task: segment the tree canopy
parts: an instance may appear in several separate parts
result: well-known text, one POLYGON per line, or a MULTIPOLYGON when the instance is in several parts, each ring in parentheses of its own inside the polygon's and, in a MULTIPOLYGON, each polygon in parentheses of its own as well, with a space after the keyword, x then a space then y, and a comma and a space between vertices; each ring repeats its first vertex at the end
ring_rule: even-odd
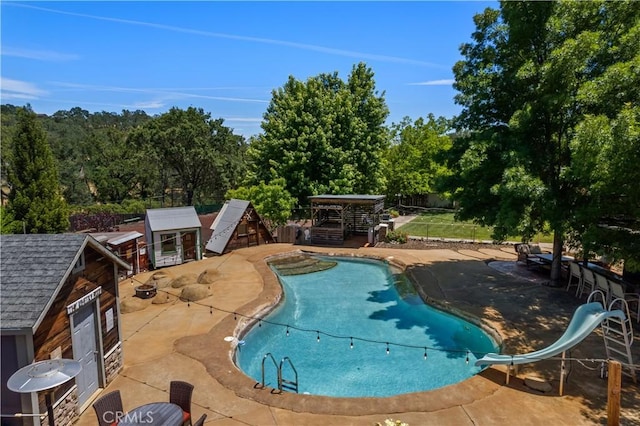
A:
POLYGON ((13 225, 7 227, 3 223, 3 230, 9 230, 13 232, 40 233, 60 233, 68 230, 69 223, 67 206, 61 195, 56 165, 46 138, 46 134, 37 120, 34 112, 27 108, 18 108, 16 127, 10 142, 11 148, 11 154, 8 163, 8 183, 11 189, 9 195, 7 210, 9 216, 14 220, 13 225))
MULTIPOLYGON (((548 227, 554 232, 554 252, 557 258, 568 232, 575 229, 582 239, 586 223, 576 215, 588 202, 589 190, 580 173, 574 173, 590 143, 584 130, 593 115, 601 115, 600 120, 617 120, 625 105, 638 105, 638 59, 640 3, 630 1, 612 2, 601 1, 583 2, 501 2, 499 11, 489 8, 474 17, 476 27, 472 42, 460 47, 464 58, 454 66, 456 102, 464 107, 456 122, 457 129, 469 136, 457 139, 451 151, 453 173, 448 185, 460 203, 459 217, 494 225, 496 240, 519 234, 527 237, 548 227)), ((637 180, 637 171, 619 170, 629 181, 637 180)), ((553 265, 552 280, 559 279, 560 264, 558 260, 553 265)), ((581 215, 591 220, 609 211, 581 215)), ((625 138, 633 137, 628 128, 618 134, 625 138)))
POLYGON ((323 193, 343 194, 350 193, 374 193, 384 188, 384 178, 381 166, 383 150, 388 144, 387 130, 384 125, 388 112, 384 97, 376 92, 373 71, 361 62, 354 67, 346 82, 340 79, 337 73, 317 75, 303 82, 290 77, 283 87, 273 91, 271 101, 264 116, 262 126, 264 133, 255 138, 248 149, 248 156, 251 163, 251 174, 246 184, 254 185, 280 178, 285 179, 289 193, 302 205, 308 204, 307 196, 323 193))

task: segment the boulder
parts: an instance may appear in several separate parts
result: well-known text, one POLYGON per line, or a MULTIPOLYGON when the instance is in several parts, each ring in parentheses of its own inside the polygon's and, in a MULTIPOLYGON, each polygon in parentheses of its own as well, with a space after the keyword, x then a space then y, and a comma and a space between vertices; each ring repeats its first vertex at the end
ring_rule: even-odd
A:
POLYGON ((195 301, 203 299, 207 297, 211 294, 208 288, 202 285, 196 284, 192 284, 184 287, 181 292, 180 299, 184 301, 195 301))
POLYGON ((128 298, 121 299, 120 305, 120 309, 123 314, 139 311, 144 309, 151 304, 152 299, 143 299, 136 297, 132 297, 128 298))
POLYGON ((207 269, 201 273, 197 280, 197 283, 202 284, 211 284, 221 277, 223 275, 216 269, 207 269))
POLYGON ((168 287, 171 283, 173 279, 173 275, 168 272, 164 271, 154 273, 147 281, 146 284, 155 284, 158 289, 168 287))
POLYGON ((185 274, 176 278, 171 281, 171 287, 176 288, 181 288, 191 284, 195 284, 196 283, 198 278, 196 274, 185 274))
POLYGON ((167 292, 159 292, 152 300, 153 305, 154 304, 162 304, 174 302, 176 299, 177 301, 177 296, 169 293, 167 292))

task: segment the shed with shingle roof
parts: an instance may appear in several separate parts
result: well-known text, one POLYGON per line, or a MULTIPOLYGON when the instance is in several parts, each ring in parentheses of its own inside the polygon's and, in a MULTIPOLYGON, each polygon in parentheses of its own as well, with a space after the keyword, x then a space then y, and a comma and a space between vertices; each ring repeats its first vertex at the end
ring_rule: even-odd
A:
POLYGON ((202 246, 201 223, 194 207, 189 206, 185 207, 178 207, 154 209, 147 209, 145 220, 145 234, 149 259, 154 268, 176 265, 195 260, 202 260, 202 246))
POLYGON ((82 369, 77 378, 56 389, 56 397, 76 401, 79 409, 99 387, 103 387, 116 377, 122 366, 120 317, 118 297, 118 269, 131 269, 129 265, 87 234, 20 234, 0 236, 0 319, 2 386, 0 390, 3 396, 0 409, 3 414, 39 414, 43 397, 34 398, 9 391, 6 386, 7 379, 20 368, 33 362, 51 358, 75 359, 81 363, 82 369))

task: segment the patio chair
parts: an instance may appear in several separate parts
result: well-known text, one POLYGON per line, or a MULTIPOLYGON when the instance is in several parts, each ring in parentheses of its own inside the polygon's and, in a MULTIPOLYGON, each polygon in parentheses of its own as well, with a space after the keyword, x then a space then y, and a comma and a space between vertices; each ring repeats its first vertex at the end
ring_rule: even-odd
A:
POLYGON ((97 415, 99 426, 111 426, 116 425, 119 417, 124 413, 120 390, 115 390, 104 395, 97 399, 92 405, 97 415))
POLYGON ((568 283, 566 289, 567 292, 573 286, 580 287, 582 278, 582 274, 580 266, 577 262, 570 262, 569 264, 568 283), (575 277, 578 280, 574 280, 575 277))
POLYGON ((207 414, 203 414, 200 418, 193 423, 193 426, 202 426, 204 423, 207 416, 207 414))
POLYGON ((595 277, 593 271, 586 267, 580 265, 582 276, 581 284, 578 288, 576 293, 576 297, 581 297, 585 291, 588 295, 596 289, 595 277))
POLYGON ((611 292, 610 288, 609 281, 606 277, 598 273, 594 273, 596 285, 595 289, 601 291, 604 295, 606 300, 605 307, 609 304, 611 300, 611 292))
POLYGON ((181 381, 170 381, 170 402, 180 406, 183 411, 183 425, 191 425, 191 400, 194 386, 189 383, 181 381))
POLYGON ((631 303, 635 303, 635 309, 630 310, 631 317, 635 315, 636 321, 640 323, 640 294, 636 293, 625 293, 623 285, 621 283, 611 280, 610 279, 609 283, 611 290, 611 299, 620 299, 625 300, 627 304, 631 303))

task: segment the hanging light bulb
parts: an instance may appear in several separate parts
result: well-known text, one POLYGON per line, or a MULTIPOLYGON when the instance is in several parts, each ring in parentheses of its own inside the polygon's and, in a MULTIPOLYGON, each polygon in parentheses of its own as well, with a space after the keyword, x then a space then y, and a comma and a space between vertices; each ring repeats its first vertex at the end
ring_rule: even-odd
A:
POLYGON ((469 352, 467 349, 466 356, 466 361, 465 359, 466 364, 469 364, 469 352))
POLYGON ((320 334, 318 330, 317 332, 317 341, 319 344, 320 340, 320 334))
POLYGON ((234 320, 237 320, 237 316, 236 312, 232 313, 234 314, 234 320))
POLYGON ((424 351, 424 360, 428 359, 427 358, 427 349, 425 346, 424 351))
POLYGON ((289 332, 289 327, 287 324, 286 329, 286 336, 288 337, 290 333, 289 332))
POLYGON ((190 301, 191 300, 187 299, 187 306, 190 307, 190 301))
POLYGON ((389 355, 390 351, 389 347, 389 343, 387 341, 386 346, 386 354, 389 355))
POLYGON ((259 322, 258 326, 259 325, 260 328, 262 325, 262 321, 260 318, 259 322))
POLYGON ((350 341, 350 349, 353 349, 354 345, 353 347, 353 339, 351 336, 350 341))
POLYGON ((213 307, 212 306, 208 306, 210 307, 210 314, 213 314, 213 307))

